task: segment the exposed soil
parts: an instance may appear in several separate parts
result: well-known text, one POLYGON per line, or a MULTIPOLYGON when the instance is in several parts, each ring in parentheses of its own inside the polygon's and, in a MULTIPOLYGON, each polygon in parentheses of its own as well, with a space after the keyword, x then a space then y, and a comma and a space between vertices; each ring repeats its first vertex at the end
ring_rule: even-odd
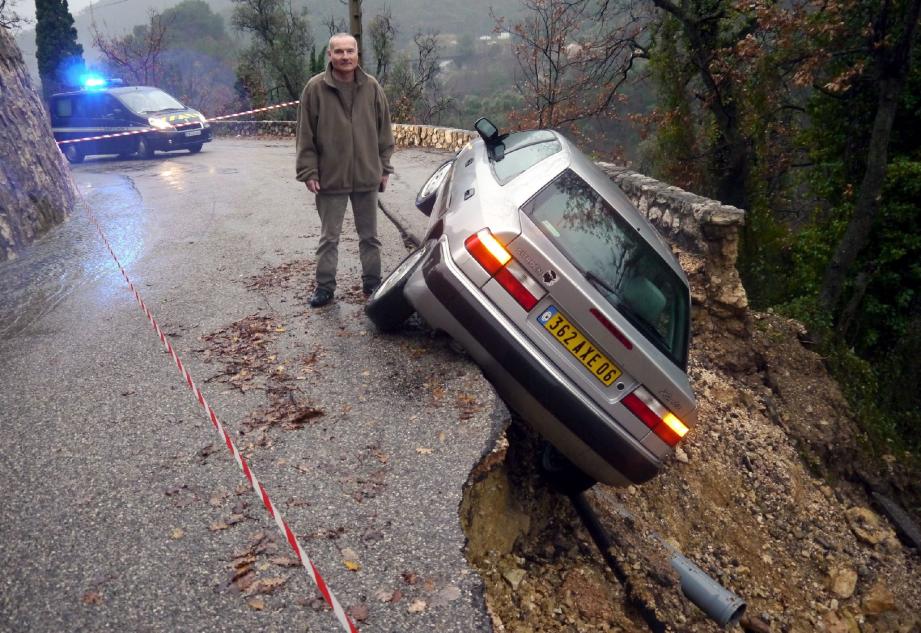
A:
POLYGON ((509 429, 507 446, 500 447, 472 473, 460 517, 468 536, 468 557, 484 578, 495 631, 715 631, 721 629, 680 596, 679 584, 656 533, 747 602, 746 617, 729 629, 768 632, 846 632, 921 631, 921 557, 898 538, 891 524, 874 509, 868 491, 878 490, 897 500, 918 521, 919 486, 899 464, 898 456, 866 457, 857 427, 849 416, 847 404, 819 358, 800 343, 802 325, 769 314, 755 314, 752 339, 697 339, 688 371, 699 402, 699 422, 659 478, 639 488, 618 489, 597 485, 585 495, 613 539, 610 551, 626 581, 620 584, 583 528, 568 499, 549 488, 535 469, 535 437, 515 424, 509 429), (726 345, 743 346, 753 360, 748 371, 738 369, 746 363, 720 363, 726 345))

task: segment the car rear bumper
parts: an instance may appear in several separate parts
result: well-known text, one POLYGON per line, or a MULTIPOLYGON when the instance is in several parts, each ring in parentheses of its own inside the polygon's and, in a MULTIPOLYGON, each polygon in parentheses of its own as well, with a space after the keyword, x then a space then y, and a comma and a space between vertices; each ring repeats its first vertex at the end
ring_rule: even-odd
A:
POLYGON ((475 359, 506 401, 582 470, 600 481, 613 484, 642 483, 654 477, 661 470, 662 463, 568 380, 543 353, 536 348, 467 278, 450 259, 446 241, 443 239, 419 267, 407 286, 407 295, 414 306, 433 327, 444 330, 460 342, 475 359))

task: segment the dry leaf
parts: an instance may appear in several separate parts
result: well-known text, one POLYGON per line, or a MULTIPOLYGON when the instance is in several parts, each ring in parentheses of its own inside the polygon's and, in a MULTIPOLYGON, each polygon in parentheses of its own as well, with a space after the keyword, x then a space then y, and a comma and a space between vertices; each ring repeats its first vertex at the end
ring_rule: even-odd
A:
POLYGON ((354 561, 350 560, 343 561, 345 567, 350 571, 357 571, 361 569, 360 564, 354 561))
POLYGON ((172 540, 178 540, 184 538, 184 531, 180 528, 174 528, 169 535, 172 540))
POLYGON ((226 523, 219 521, 211 523, 209 527, 209 531, 218 531, 227 529, 230 527, 226 523))
POLYGON ((422 600, 417 599, 410 604, 407 608, 407 612, 412 613, 420 613, 424 611, 426 607, 426 602, 422 600))
POLYGON ((285 567, 297 567, 301 565, 300 561, 296 558, 284 556, 277 556, 270 559, 270 562, 278 566, 285 567))
POLYGON ((380 590, 375 593, 375 599, 381 602, 389 602, 392 600, 394 592, 386 590, 380 590))
POLYGON ((101 604, 103 599, 101 594, 95 591, 87 591, 82 598, 82 602, 87 605, 96 605, 101 604))
POLYGON ((421 447, 417 447, 415 451, 419 454, 430 454, 434 451, 433 450, 432 448, 421 447))
POLYGON ((271 578, 261 578, 255 581, 249 588, 249 593, 254 594, 266 594, 271 593, 286 583, 287 579, 280 577, 273 577, 271 578))
POLYGON ((350 607, 348 612, 352 619, 358 622, 362 622, 366 620, 369 614, 369 610, 367 605, 363 603, 359 603, 350 607))
POLYGON ((257 597, 251 599, 247 601, 247 605, 254 610, 260 611, 265 609, 265 603, 263 599, 257 597))

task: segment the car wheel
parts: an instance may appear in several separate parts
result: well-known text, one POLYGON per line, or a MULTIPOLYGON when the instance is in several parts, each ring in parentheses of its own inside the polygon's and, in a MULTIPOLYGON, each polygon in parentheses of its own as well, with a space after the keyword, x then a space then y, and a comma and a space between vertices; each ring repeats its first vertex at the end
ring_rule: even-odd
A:
POLYGON ((420 189, 416 197, 415 204, 418 209, 427 216, 430 216, 436 200, 438 190, 448 173, 454 161, 453 159, 444 163, 434 172, 420 189))
POLYGON ((74 144, 67 144, 63 152, 65 157, 72 164, 82 163, 85 157, 82 151, 74 144))
POLYGON ((198 143, 198 144, 193 145, 188 148, 191 154, 195 154, 201 152, 203 148, 203 144, 202 143, 198 143))
POLYGON ((154 151, 148 140, 142 136, 139 139, 137 145, 137 150, 136 152, 139 157, 145 159, 151 159, 154 155, 154 151))
POLYGON ((541 452, 540 469, 544 477, 553 488, 566 495, 575 495, 588 489, 598 482, 584 473, 550 443, 544 442, 541 452))
POLYGON ((430 242, 416 250, 405 258, 381 284, 370 297, 365 308, 366 314, 380 331, 392 331, 399 327, 413 312, 413 308, 402 292, 406 282, 435 242, 430 242))

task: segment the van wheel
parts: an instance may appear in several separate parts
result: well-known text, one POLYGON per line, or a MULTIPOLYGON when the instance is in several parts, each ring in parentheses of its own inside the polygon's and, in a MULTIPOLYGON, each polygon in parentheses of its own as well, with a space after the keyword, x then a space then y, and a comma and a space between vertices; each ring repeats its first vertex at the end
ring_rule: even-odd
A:
POLYGON ((154 155, 154 151, 148 140, 142 136, 138 139, 136 154, 141 158, 146 159, 151 159, 154 155))
POLYGON ((403 293, 405 284, 418 265, 429 251, 434 242, 430 242, 408 255, 381 284, 370 297, 365 308, 366 314, 379 330, 383 332, 392 331, 398 328, 414 311, 412 305, 408 302, 403 293))
POLYGON ((67 144, 63 152, 65 157, 70 163, 74 164, 83 163, 85 156, 81 150, 74 144, 67 144))
POLYGON ((202 143, 201 143, 190 146, 188 149, 191 154, 195 154, 201 152, 203 145, 202 143))

